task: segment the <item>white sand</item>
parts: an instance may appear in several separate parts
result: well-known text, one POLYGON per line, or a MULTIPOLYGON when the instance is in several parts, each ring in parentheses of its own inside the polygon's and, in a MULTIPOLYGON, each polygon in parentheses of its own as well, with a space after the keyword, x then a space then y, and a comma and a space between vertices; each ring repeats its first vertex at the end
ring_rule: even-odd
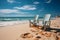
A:
POLYGON ((25 23, 21 23, 9 26, 1 27, 0 28, 0 40, 14 40, 18 39, 21 33, 28 32, 29 30, 29 23, 27 22, 23 22, 25 23))

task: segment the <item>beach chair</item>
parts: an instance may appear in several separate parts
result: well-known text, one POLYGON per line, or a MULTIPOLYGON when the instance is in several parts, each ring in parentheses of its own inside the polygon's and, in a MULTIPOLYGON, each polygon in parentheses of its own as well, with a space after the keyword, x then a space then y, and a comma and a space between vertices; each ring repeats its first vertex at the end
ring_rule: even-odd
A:
POLYGON ((38 22, 39 15, 36 15, 34 19, 35 20, 30 20, 30 26, 31 28, 31 24, 32 24, 36 26, 37 26, 37 25, 39 21, 38 22))
POLYGON ((51 21, 50 20, 51 14, 46 14, 44 18, 42 24, 43 22, 43 28, 45 31, 47 27, 48 29, 50 26, 51 21))

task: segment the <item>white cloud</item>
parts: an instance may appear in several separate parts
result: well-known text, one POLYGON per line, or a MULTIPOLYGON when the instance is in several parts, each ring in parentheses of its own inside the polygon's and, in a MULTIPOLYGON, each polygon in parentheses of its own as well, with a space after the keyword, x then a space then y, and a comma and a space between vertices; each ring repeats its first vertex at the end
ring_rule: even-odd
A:
POLYGON ((7 0, 7 2, 12 3, 20 3, 22 2, 18 2, 14 0, 7 0))
POLYGON ((13 0, 7 0, 7 2, 12 3, 16 2, 13 0))
POLYGON ((36 1, 34 2, 32 3, 34 4, 38 4, 40 3, 36 1))
POLYGON ((16 9, 28 10, 35 10, 36 9, 35 5, 25 5, 21 7, 13 7, 16 9))
POLYGON ((51 3, 52 0, 49 0, 44 3, 51 3))
POLYGON ((28 12, 23 12, 19 10, 15 9, 0 9, 0 16, 9 17, 27 17, 34 16, 28 12), (11 12, 11 16, 10 14, 11 12), (15 14, 12 14, 13 13, 15 14))
POLYGON ((0 13, 3 14, 1 13, 6 14, 14 13, 19 15, 23 14, 21 15, 29 14, 29 12, 25 12, 15 9, 0 9, 0 13))
POLYGON ((0 13, 18 13, 20 11, 13 9, 0 9, 0 13))

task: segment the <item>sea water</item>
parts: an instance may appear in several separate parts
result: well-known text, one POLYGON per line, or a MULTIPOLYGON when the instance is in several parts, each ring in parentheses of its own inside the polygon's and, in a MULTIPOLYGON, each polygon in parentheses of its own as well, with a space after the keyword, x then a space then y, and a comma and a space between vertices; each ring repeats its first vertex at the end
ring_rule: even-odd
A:
MULTIPOLYGON (((4 26, 17 24, 20 23, 21 24, 22 23, 26 23, 30 21, 28 20, 34 20, 34 17, 0 17, 0 26, 4 26)), ((43 17, 39 17, 39 20, 43 20, 43 17)))
MULTIPOLYGON (((34 17, 0 17, 0 21, 21 21, 24 20, 22 21, 27 20, 34 20, 34 17)), ((39 20, 43 20, 44 18, 43 17, 39 17, 39 20)), ((51 19, 55 19, 53 16, 51 19)))
MULTIPOLYGON (((0 17, 0 21, 15 21, 20 20, 18 21, 25 20, 33 20, 35 18, 33 17, 0 17)), ((39 17, 39 19, 42 19, 44 17, 39 17)))

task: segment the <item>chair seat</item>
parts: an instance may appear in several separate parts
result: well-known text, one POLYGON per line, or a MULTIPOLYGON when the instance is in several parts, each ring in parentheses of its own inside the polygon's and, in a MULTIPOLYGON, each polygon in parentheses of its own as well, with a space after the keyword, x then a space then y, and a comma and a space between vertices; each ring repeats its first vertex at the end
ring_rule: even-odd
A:
POLYGON ((39 23, 39 26, 43 26, 43 22, 41 20, 39 23))

